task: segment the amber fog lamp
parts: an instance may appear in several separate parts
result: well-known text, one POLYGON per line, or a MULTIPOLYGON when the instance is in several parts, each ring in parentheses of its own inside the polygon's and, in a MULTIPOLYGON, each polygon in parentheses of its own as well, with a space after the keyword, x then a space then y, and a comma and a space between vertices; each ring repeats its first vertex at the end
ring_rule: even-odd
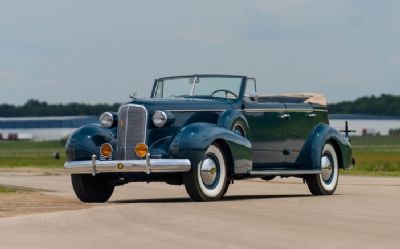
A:
POLYGON ((111 145, 112 144, 106 143, 101 145, 100 150, 101 156, 105 157, 106 158, 111 157, 112 155, 113 149, 111 145))
POLYGON ((137 144, 135 148, 135 152, 138 157, 143 158, 147 156, 148 152, 148 146, 146 144, 140 143, 141 144, 137 144))

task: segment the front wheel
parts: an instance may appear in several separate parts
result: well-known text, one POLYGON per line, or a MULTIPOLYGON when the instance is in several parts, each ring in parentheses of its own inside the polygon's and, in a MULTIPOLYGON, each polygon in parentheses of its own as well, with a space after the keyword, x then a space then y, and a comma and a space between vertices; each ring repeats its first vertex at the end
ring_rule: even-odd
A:
POLYGON ((338 182, 338 162, 337 153, 333 145, 329 143, 326 143, 323 148, 320 158, 321 162, 321 174, 307 176, 306 180, 308 187, 310 191, 313 195, 330 195, 334 193, 336 189, 338 182))
POLYGON ((227 167, 225 158, 223 152, 219 146, 212 144, 208 148, 202 161, 198 165, 194 167, 188 172, 184 174, 184 181, 186 190, 192 200, 197 201, 214 201, 220 199, 227 191, 228 186, 227 173, 227 167))
POLYGON ((114 190, 114 186, 110 185, 103 176, 99 175, 93 176, 89 174, 72 174, 71 179, 73 188, 76 195, 82 202, 97 203, 106 202, 111 196, 114 190))

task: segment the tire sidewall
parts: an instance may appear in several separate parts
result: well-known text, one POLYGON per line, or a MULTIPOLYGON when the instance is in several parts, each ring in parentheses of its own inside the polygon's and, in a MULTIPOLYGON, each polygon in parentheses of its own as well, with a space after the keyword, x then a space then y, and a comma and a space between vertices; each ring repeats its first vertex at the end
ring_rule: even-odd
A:
POLYGON ((339 170, 337 153, 334 147, 331 143, 326 143, 323 147, 321 153, 321 158, 322 160, 322 156, 326 153, 328 153, 331 155, 332 159, 333 166, 333 170, 332 174, 333 174, 331 181, 328 183, 324 181, 321 174, 318 175, 318 180, 321 190, 322 190, 328 194, 332 194, 336 189, 338 182, 339 170))
POLYGON ((196 176, 197 184, 202 195, 207 199, 216 199, 221 198, 224 192, 227 182, 227 169, 225 160, 224 155, 221 149, 217 145, 211 144, 208 148, 202 161, 200 161, 196 169, 196 176), (203 161, 208 155, 212 155, 218 161, 219 175, 217 183, 212 189, 207 188, 203 182, 200 172, 203 161))
POLYGON ((242 119, 239 118, 237 119, 233 122, 231 126, 231 130, 234 131, 235 127, 238 126, 242 129, 244 134, 242 135, 247 138, 248 138, 248 136, 249 132, 246 124, 242 119))

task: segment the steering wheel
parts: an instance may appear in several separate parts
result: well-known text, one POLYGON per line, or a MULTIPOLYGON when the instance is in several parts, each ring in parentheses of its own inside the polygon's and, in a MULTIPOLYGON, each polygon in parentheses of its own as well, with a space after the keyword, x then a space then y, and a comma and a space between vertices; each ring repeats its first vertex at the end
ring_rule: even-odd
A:
POLYGON ((229 90, 223 89, 218 89, 214 91, 209 95, 212 97, 218 92, 225 92, 225 96, 227 99, 227 95, 230 94, 237 98, 238 98, 238 95, 233 92, 229 90))

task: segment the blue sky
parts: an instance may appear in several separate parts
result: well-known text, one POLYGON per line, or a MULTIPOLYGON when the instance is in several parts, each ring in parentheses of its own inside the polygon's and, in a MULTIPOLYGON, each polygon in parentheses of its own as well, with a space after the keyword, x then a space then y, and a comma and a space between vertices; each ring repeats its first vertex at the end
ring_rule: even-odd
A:
POLYGON ((248 75, 257 77, 259 91, 265 93, 300 92, 324 92, 330 102, 355 99, 360 96, 385 93, 400 94, 400 1, 311 0, 215 1, 183 1, 172 0, 166 1, 70 0, 66 1, 44 0, 0 0, 0 103, 22 104, 31 97, 53 103, 78 102, 98 103, 103 102, 123 102, 128 100, 128 91, 137 91, 140 96, 148 96, 154 79, 158 77, 194 73, 215 73, 248 75))

